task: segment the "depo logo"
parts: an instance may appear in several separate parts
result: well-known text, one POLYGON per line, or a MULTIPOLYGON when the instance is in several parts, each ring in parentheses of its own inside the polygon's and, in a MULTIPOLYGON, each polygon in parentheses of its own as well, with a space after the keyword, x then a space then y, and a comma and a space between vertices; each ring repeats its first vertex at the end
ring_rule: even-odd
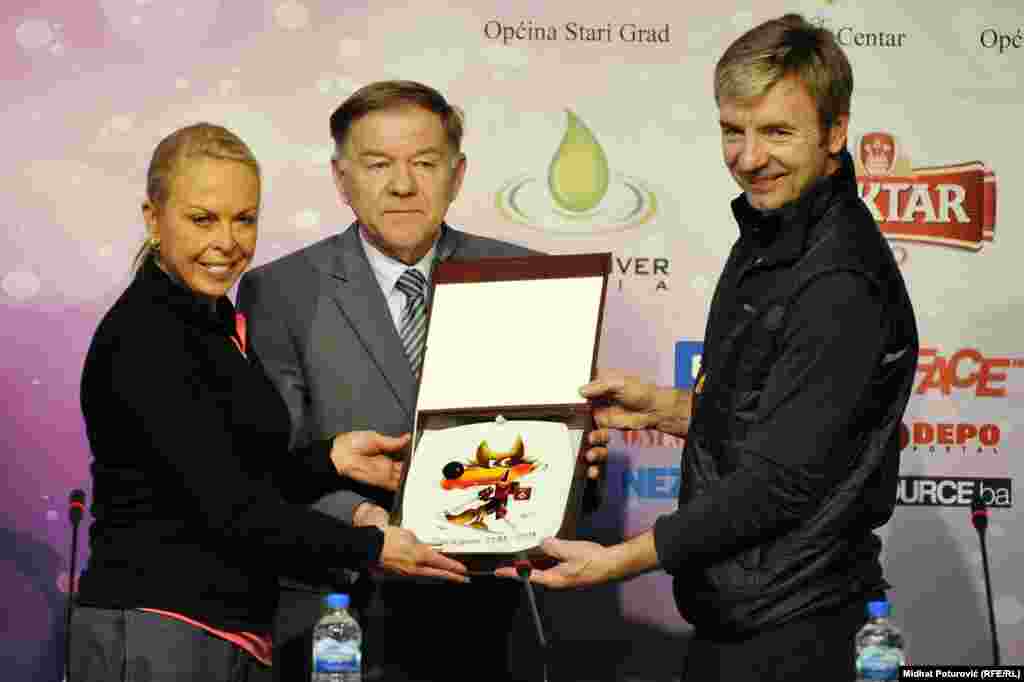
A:
POLYGON ((936 423, 920 421, 900 424, 900 446, 902 451, 910 447, 912 452, 938 453, 943 451, 947 453, 953 452, 977 454, 988 452, 996 454, 1002 438, 1002 433, 998 424, 990 423, 977 424, 966 422, 955 423, 947 422, 936 423))
POLYGON ((638 226, 650 220, 656 212, 656 196, 638 179, 612 173, 606 154, 593 133, 573 111, 567 110, 567 126, 564 136, 549 165, 546 180, 537 174, 525 174, 508 181, 497 194, 497 207, 509 219, 538 229, 567 234, 587 234, 624 230, 638 226))

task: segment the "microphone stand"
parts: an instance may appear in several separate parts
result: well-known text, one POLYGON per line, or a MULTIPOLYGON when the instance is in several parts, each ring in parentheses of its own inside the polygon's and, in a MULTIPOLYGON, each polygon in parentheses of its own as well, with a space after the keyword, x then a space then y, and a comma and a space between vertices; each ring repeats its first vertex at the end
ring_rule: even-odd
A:
POLYGON ((989 568, 986 538, 986 531, 988 523, 988 511, 987 507, 977 494, 972 502, 972 523, 978 532, 981 550, 985 586, 994 665, 1000 666, 1000 653, 995 620, 989 568))
POLYGON ((72 533, 68 595, 66 604, 65 625, 65 649, 64 654, 65 682, 72 682, 71 667, 71 623, 76 587, 76 568, 78 533, 79 526, 84 510, 85 492, 77 488, 71 493, 69 505, 69 516, 72 526, 72 533))
POLYGON ((539 643, 541 648, 542 676, 543 682, 548 682, 548 660, 549 656, 548 643, 545 637, 533 586, 530 580, 530 575, 532 568, 530 561, 525 557, 515 562, 515 566, 517 574, 524 584, 539 643))

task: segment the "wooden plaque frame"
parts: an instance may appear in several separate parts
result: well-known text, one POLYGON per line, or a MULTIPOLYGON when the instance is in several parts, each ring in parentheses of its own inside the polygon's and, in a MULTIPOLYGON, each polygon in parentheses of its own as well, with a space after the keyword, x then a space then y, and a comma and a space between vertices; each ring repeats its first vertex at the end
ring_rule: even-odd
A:
MULTIPOLYGON (((442 262, 434 268, 429 305, 423 371, 421 375, 411 451, 391 513, 391 524, 402 525, 406 482, 420 440, 426 431, 495 420, 498 414, 509 420, 559 421, 573 431, 582 431, 579 449, 575 456, 573 476, 557 538, 573 538, 575 533, 585 487, 587 436, 594 426, 589 404, 575 390, 594 377, 611 259, 610 253, 573 255, 549 255, 442 262), (500 298, 516 318, 516 333, 543 334, 547 338, 569 338, 568 345, 560 350, 576 357, 575 346, 586 344, 581 350, 590 362, 574 363, 553 393, 563 399, 547 401, 542 387, 539 399, 501 404, 501 400, 487 400, 485 405, 463 395, 461 384, 480 386, 481 367, 477 365, 469 378, 453 370, 450 359, 463 352, 470 358, 481 342, 475 334, 441 334, 447 343, 459 346, 431 355, 432 331, 436 337, 440 332, 433 328, 436 301, 446 305, 450 285, 531 282, 534 296, 548 288, 543 280, 571 280, 579 278, 601 278, 585 284, 583 297, 597 300, 577 301, 575 305, 594 305, 596 311, 581 313, 588 319, 597 319, 592 331, 565 328, 573 319, 552 319, 549 299, 541 306, 511 299, 508 286, 503 286, 500 298), (456 384, 454 388, 435 391, 430 380, 456 384), (567 384, 573 383, 571 396, 567 384)), ((539 567, 550 563, 536 545, 520 552, 444 551, 465 564, 474 573, 491 573, 496 568, 525 558, 539 567)), ((526 378, 528 394, 535 383, 543 384, 547 377, 530 377, 536 363, 532 357, 512 357, 511 353, 501 356, 501 371, 526 378)), ((448 309, 438 324, 450 326, 463 315, 468 329, 474 324, 474 312, 448 309)), ((483 287, 472 295, 487 300, 497 290, 483 287)), ((551 283, 551 290, 577 289, 579 284, 551 283)))

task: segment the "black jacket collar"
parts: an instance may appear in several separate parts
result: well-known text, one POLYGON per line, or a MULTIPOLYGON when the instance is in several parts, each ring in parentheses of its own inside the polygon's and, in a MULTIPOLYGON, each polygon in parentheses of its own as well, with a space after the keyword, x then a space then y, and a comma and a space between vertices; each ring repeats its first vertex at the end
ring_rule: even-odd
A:
POLYGON ((845 148, 840 154, 840 167, 836 172, 817 181, 798 199, 775 211, 765 214, 751 207, 744 193, 732 201, 731 207, 743 240, 755 242, 765 263, 781 262, 798 259, 806 248, 811 231, 838 197, 856 191, 856 175, 852 158, 845 148))
POLYGON ((177 316, 190 325, 231 336, 235 334, 235 310, 230 300, 225 295, 217 299, 215 307, 211 307, 208 299, 197 294, 173 279, 157 265, 154 258, 148 257, 140 267, 135 279, 135 285, 151 299, 166 304, 177 316))

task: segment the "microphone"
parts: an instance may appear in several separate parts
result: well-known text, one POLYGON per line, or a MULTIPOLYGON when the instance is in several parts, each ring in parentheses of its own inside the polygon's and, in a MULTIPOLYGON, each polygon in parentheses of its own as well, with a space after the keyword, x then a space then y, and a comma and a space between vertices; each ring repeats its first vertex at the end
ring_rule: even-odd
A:
POLYGON ((524 583, 536 631, 541 649, 544 682, 548 680, 547 662, 548 658, 548 647, 539 613, 534 590, 529 578, 532 570, 532 563, 522 554, 521 558, 514 563, 517 575, 524 583))
POLYGON ((78 528, 85 511, 85 503, 86 495, 84 490, 77 488, 70 492, 68 510, 69 520, 72 526, 72 534, 70 556, 70 565, 68 587, 68 595, 66 605, 65 634, 65 682, 72 682, 70 653, 71 649, 71 624, 74 599, 76 588, 76 568, 78 528))
POLYGON ((1000 654, 998 642, 991 585, 985 532, 988 526, 989 518, 989 511, 983 499, 980 490, 976 490, 971 502, 971 517, 972 523, 978 533, 981 550, 988 612, 993 654, 994 666, 1000 666, 1000 654))
POLYGON ((85 503, 86 495, 84 490, 80 489, 75 489, 71 491, 69 499, 69 519, 73 526, 77 526, 83 516, 85 509, 85 503))

